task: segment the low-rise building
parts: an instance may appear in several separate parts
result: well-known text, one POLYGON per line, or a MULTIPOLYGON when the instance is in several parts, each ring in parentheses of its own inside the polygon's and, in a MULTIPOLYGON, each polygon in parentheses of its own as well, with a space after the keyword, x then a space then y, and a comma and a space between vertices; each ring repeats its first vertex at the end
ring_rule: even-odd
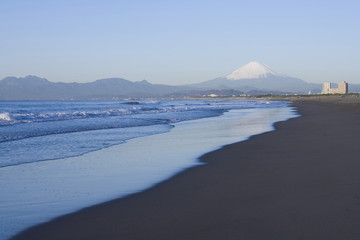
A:
POLYGON ((344 81, 339 83, 337 88, 331 88, 331 83, 329 82, 325 82, 323 83, 322 94, 347 94, 348 92, 348 83, 344 81))

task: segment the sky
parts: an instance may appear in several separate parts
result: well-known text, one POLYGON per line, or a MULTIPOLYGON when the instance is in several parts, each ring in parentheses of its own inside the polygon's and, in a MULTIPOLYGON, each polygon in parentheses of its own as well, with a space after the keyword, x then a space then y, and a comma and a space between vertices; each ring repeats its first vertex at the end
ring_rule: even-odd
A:
POLYGON ((54 82, 89 82, 105 78, 118 77, 133 81, 147 80, 152 83, 176 85, 196 83, 224 76, 251 61, 258 61, 267 65, 275 71, 310 82, 320 83, 324 81, 360 83, 360 0, 304 0, 300 1, 282 0, 150 0, 64 0, 60 1, 38 0, 0 0, 0 79, 10 76, 23 77, 30 75, 42 77, 54 82))

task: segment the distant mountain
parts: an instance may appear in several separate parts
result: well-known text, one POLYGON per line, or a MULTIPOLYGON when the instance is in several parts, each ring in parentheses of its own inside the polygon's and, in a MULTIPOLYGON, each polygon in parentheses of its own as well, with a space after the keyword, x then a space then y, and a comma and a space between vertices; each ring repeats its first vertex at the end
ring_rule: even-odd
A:
POLYGON ((275 92, 278 93, 307 93, 310 91, 313 93, 317 93, 321 91, 321 84, 309 83, 297 78, 290 77, 274 71, 264 64, 257 62, 250 62, 229 74, 224 77, 220 77, 215 79, 203 82, 198 84, 195 84, 188 86, 200 89, 232 89, 246 92, 255 91, 271 93, 275 92))
MULTIPOLYGON (((75 83, 51 82, 44 78, 40 78, 35 76, 29 76, 22 78, 8 77, 0 81, 0 100, 58 100, 75 99, 79 100, 84 99, 102 99, 147 98, 173 98, 211 96, 215 95, 220 96, 236 96, 245 94, 249 95, 272 94, 297 94, 320 93, 322 88, 321 84, 308 83, 298 78, 290 77, 274 71, 267 66, 258 62, 250 62, 225 76, 196 84, 180 86, 172 86, 160 84, 151 84, 145 80, 134 82, 120 78, 108 78, 86 83, 75 83)), ((360 84, 349 84, 349 92, 360 92, 360 84)))
POLYGON ((285 75, 281 74, 278 73, 274 71, 267 66, 261 63, 253 61, 241 67, 225 77, 227 79, 233 80, 248 79, 257 79, 271 77, 286 77, 285 75))
POLYGON ((157 84, 152 84, 146 81, 133 82, 120 78, 115 78, 103 79, 87 83, 57 83, 51 82, 46 79, 33 76, 29 76, 22 78, 8 77, 0 81, 0 100, 50 100, 73 99, 105 99, 128 98, 134 97, 141 98, 159 97, 170 94, 174 92, 185 91, 187 87, 180 87, 157 84))

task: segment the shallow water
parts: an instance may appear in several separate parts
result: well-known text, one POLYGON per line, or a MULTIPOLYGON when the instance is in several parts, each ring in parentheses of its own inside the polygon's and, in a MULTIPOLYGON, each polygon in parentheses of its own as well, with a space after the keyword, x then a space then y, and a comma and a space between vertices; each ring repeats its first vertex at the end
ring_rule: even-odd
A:
POLYGON ((96 151, 110 146, 122 143, 133 138, 161 133, 170 131, 174 123, 202 118, 218 116, 231 109, 269 108, 287 106, 285 102, 243 101, 202 101, 197 101, 76 101, 0 101, 0 167, 15 165, 31 162, 42 161, 78 156, 92 151, 96 151))
POLYGON ((144 190, 162 181, 187 168, 201 164, 197 159, 204 153, 217 149, 224 145, 244 140, 253 135, 273 130, 273 123, 295 117, 296 113, 291 108, 282 106, 274 108, 258 108, 231 110, 220 116, 180 122, 176 123, 170 131, 148 136, 133 138, 125 143, 90 152, 80 156, 66 158, 48 161, 35 162, 5 167, 0 168, 0 239, 5 239, 30 226, 47 221, 55 217, 89 206, 144 190))

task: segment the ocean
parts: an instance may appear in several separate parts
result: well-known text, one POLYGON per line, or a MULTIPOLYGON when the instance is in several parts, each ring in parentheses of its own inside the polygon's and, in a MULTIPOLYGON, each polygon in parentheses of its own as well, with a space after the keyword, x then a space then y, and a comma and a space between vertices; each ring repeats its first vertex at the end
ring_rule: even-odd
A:
POLYGON ((290 107, 288 102, 278 101, 228 100, 172 100, 150 101, 127 101, 0 101, 0 239, 6 239, 29 227, 73 211, 116 198, 123 197, 147 189, 185 169, 203 164, 197 160, 202 154, 219 148, 227 144, 245 140, 254 135, 273 130, 273 123, 296 117, 297 113, 290 107))

